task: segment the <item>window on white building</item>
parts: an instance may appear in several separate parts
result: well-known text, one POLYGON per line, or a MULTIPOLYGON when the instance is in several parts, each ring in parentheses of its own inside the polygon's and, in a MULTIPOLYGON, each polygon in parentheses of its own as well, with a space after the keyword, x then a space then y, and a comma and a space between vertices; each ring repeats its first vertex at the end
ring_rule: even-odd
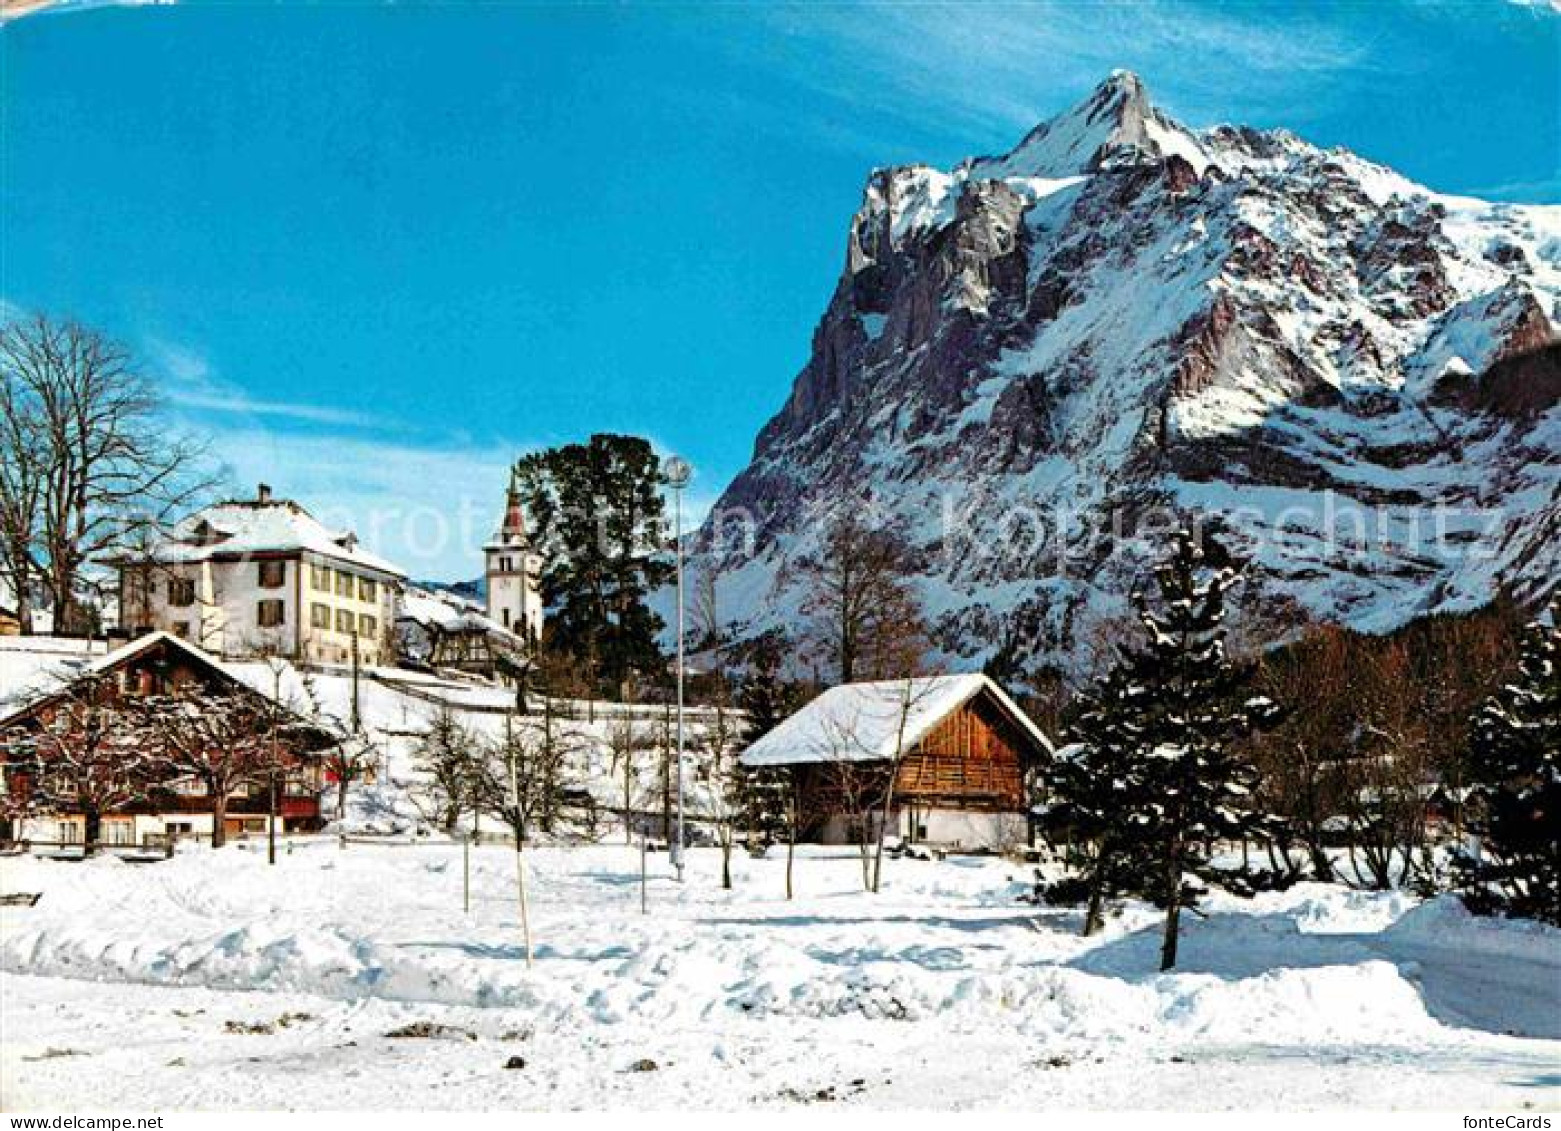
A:
POLYGON ((183 578, 169 578, 167 585, 167 600, 170 607, 188 607, 195 602, 195 587, 193 579, 183 578))
POLYGON ((369 615, 362 615, 358 618, 359 634, 362 636, 370 639, 374 638, 377 633, 377 619, 369 615))
POLYGON ((345 634, 353 634, 355 627, 354 615, 350 610, 342 609, 336 609, 336 631, 345 634))
POLYGON ((259 585, 262 588, 272 589, 284 587, 286 579, 286 562, 277 560, 266 560, 258 563, 259 577, 259 585))
POLYGON ((336 593, 341 596, 351 597, 354 593, 355 583, 354 575, 344 571, 336 571, 336 593))
POLYGON ((316 602, 310 605, 310 621, 311 627, 321 629, 329 629, 331 625, 331 610, 328 605, 316 602))
POLYGON ((366 578, 358 578, 358 596, 361 601, 372 603, 377 600, 377 584, 374 580, 366 578))
POLYGON ((285 603, 279 599, 266 599, 258 602, 257 609, 257 623, 261 628, 277 627, 285 624, 285 603))

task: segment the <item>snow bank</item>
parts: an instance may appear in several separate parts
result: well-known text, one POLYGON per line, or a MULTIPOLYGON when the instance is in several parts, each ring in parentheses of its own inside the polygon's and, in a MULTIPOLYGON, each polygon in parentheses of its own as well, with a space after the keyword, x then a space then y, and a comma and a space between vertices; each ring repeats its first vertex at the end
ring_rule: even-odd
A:
POLYGON ((1456 896, 1445 895, 1423 903, 1411 910, 1386 930, 1383 934, 1390 944, 1451 949, 1466 954, 1546 962, 1561 967, 1561 930, 1538 921, 1478 916, 1470 912, 1456 896))
POLYGON ((683 944, 597 950, 540 946, 535 973, 526 973, 517 943, 384 943, 339 927, 302 930, 256 923, 225 932, 163 942, 113 936, 92 928, 22 932, 0 949, 0 967, 8 971, 121 982, 314 994, 344 1000, 369 998, 466 1006, 522 1008, 554 1024, 689 1023, 736 1015, 932 1022, 968 1031, 994 1023, 1017 1027, 1039 1039, 1102 1042, 1186 1039, 1235 1040, 1259 1031, 1273 1044, 1404 1039, 1436 1029, 1416 991, 1389 962, 1273 971, 1249 979, 1174 973, 1139 982, 1052 966, 1006 971, 972 971, 958 947, 910 947, 878 957, 842 961, 757 934, 717 945, 683 944))
POLYGON ((1172 1045, 1260 1040, 1275 1047, 1458 1042, 1464 1026, 1546 1035, 1542 1019, 1506 1017, 1544 1009, 1560 931, 1470 918, 1454 900, 1411 908, 1407 897, 1308 885, 1248 902, 1212 898, 1205 918, 1187 916, 1179 970, 1158 973, 1159 915, 1132 905, 1094 939, 1079 938, 1077 911, 1027 908, 1012 901, 1016 870, 998 860, 890 861, 883 895, 864 895, 855 857, 813 849, 797 861, 798 900, 781 900, 783 859, 735 858, 736 890, 719 890, 715 851, 694 850, 689 884, 670 882, 661 857, 652 862, 651 915, 639 914, 638 853, 627 847, 530 851, 536 965, 527 971, 513 908, 513 855, 497 847, 473 851, 472 913, 461 912, 461 853, 451 845, 356 846, 344 851, 327 842, 299 848, 269 868, 258 851, 206 849, 153 865, 73 864, 26 859, 1 861, 5 889, 44 891, 39 906, 0 921, 0 971, 101 981, 513 1010, 553 1027, 642 1026, 658 1031, 759 1021, 769 1026, 824 1022, 936 1024, 939 1032, 977 1033, 997 1025, 1042 1047, 1172 1045), (1477 1001, 1486 967, 1460 965, 1471 946, 1496 954, 1510 987, 1497 1016, 1477 1001))

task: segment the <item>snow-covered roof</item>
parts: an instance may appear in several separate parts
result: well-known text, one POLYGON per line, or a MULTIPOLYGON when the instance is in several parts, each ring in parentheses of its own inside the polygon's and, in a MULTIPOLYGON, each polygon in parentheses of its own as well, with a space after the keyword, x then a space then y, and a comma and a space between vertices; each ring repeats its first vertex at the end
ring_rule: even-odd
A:
POLYGON ((57 690, 77 674, 94 657, 107 652, 106 644, 100 640, 43 636, 0 636, 0 715, 9 714, 12 708, 57 690))
POLYGON ((78 671, 79 676, 99 675, 115 669, 123 663, 161 643, 167 642, 178 650, 183 650, 198 662, 214 667, 219 666, 214 658, 195 646, 168 632, 159 630, 138 637, 83 664, 78 671))
POLYGON ((478 611, 476 604, 453 594, 441 594, 416 586, 408 586, 402 595, 398 607, 398 616, 428 626, 446 629, 453 628, 464 614, 478 611))
POLYGON ((847 684, 829 689, 749 747, 740 758, 748 767, 848 761, 864 762, 890 760, 910 749, 949 715, 983 692, 990 693, 1012 720, 1042 748, 1050 752, 1052 743, 993 680, 979 673, 847 684))
POLYGON ((398 619, 412 622, 426 629, 436 629, 445 633, 468 632, 484 632, 517 650, 525 649, 525 640, 486 615, 478 604, 455 595, 409 586, 402 595, 398 607, 398 619))
MULTIPOLYGON (((267 697, 272 697, 272 689, 183 639, 164 631, 156 631, 139 637, 110 651, 97 652, 92 647, 96 642, 46 638, 15 638, 35 642, 34 646, 26 649, 6 649, 3 654, 9 657, 26 656, 49 659, 55 662, 32 665, 30 678, 12 685, 10 665, 0 664, 0 727, 58 696, 76 681, 112 672, 136 657, 159 646, 165 646, 184 653, 193 661, 267 697), (46 641, 50 647, 37 646, 36 641, 46 641)), ((281 696, 278 701, 303 717, 312 718, 314 714, 306 709, 300 711, 296 702, 281 696)))
POLYGON ((309 552, 394 578, 405 578, 405 571, 393 563, 359 547, 352 532, 332 532, 297 503, 286 499, 261 498, 213 504, 181 520, 170 538, 152 549, 152 556, 161 563, 188 563, 274 553, 309 552))

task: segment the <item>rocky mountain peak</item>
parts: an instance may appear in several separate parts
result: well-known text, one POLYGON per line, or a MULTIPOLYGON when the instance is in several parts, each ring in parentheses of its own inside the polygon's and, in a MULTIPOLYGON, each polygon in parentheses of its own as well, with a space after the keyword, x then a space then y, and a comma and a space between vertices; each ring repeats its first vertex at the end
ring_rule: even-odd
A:
POLYGON ((1123 168, 1161 160, 1176 154, 1200 170, 1210 163, 1192 132, 1153 106, 1142 80, 1131 71, 1116 70, 1078 105, 1033 128, 1006 156, 976 159, 967 165, 972 178, 1042 177, 1057 178, 1123 168))
POLYGON ((1561 577, 1561 401, 1556 350, 1561 312, 1561 207, 1494 204, 1438 194, 1342 149, 1321 150, 1284 131, 1225 126, 1195 133, 1155 109, 1138 77, 1121 71, 1000 157, 970 159, 948 171, 915 165, 875 171, 849 229, 843 272, 786 404, 759 434, 752 464, 732 482, 703 533, 698 567, 713 573, 734 636, 798 623, 794 562, 815 548, 820 518, 844 506, 869 505, 922 555, 921 593, 944 657, 967 665, 994 652, 1077 664, 1097 626, 1126 613, 1125 596, 1159 548, 1152 531, 1170 521, 1218 525, 1247 565, 1238 613, 1256 637, 1274 639, 1315 618, 1384 630, 1425 612, 1472 608, 1505 587, 1534 594, 1561 577), (723 541, 733 513, 752 537, 723 541))

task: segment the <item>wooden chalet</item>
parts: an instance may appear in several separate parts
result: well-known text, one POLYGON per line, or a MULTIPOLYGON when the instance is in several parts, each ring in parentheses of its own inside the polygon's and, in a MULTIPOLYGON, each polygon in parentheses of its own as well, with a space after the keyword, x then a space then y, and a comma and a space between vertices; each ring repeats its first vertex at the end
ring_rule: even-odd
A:
POLYGON ((892 777, 887 834, 908 841, 962 848, 996 848, 1023 841, 1028 828, 1026 783, 1032 771, 1052 755, 1052 743, 997 684, 982 674, 970 674, 842 685, 824 693, 742 753, 744 766, 785 768, 797 792, 805 839, 846 844, 876 833, 876 823, 882 820, 884 792, 892 777))
POLYGON ((514 685, 525 681, 534 643, 505 627, 455 596, 411 588, 403 597, 396 623, 405 657, 437 671, 478 677, 514 685))
MULTIPOLYGON (((31 803, 39 769, 31 754, 31 736, 52 725, 61 709, 87 700, 99 705, 133 697, 230 692, 263 700, 267 698, 197 647, 168 633, 155 632, 81 664, 54 685, 0 718, 0 780, 11 818, 0 830, 7 839, 75 845, 86 842, 89 822, 85 813, 71 809, 40 809, 31 803)), ((284 707, 274 737, 280 747, 282 772, 273 781, 244 783, 227 801, 224 831, 229 838, 266 833, 274 806, 278 832, 311 830, 321 825, 322 753, 343 739, 328 725, 296 715, 284 707)), ((199 782, 155 776, 130 800, 98 815, 97 843, 113 845, 143 845, 181 836, 211 836, 214 817, 214 804, 199 782)), ((117 715, 123 726, 131 726, 129 712, 117 715)))

